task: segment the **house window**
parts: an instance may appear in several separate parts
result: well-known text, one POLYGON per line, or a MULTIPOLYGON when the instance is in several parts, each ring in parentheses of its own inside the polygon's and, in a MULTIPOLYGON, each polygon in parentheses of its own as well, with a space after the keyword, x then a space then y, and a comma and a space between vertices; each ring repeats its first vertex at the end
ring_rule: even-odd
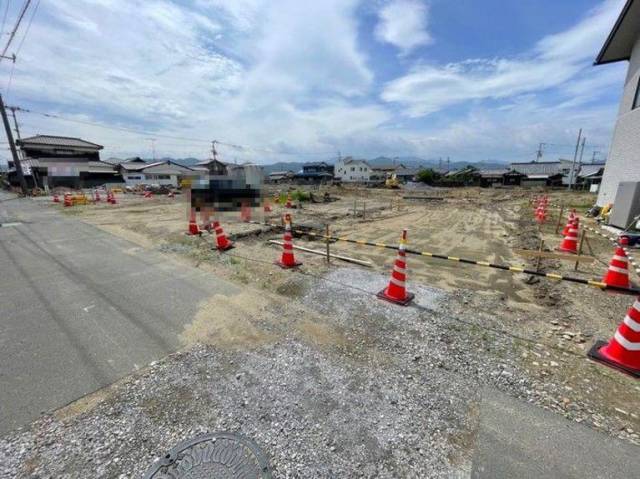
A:
POLYGON ((640 107, 640 77, 639 77, 633 102, 632 109, 636 109, 636 108, 640 107))
POLYGON ((352 172, 355 171, 355 167, 351 167, 351 170, 352 172))

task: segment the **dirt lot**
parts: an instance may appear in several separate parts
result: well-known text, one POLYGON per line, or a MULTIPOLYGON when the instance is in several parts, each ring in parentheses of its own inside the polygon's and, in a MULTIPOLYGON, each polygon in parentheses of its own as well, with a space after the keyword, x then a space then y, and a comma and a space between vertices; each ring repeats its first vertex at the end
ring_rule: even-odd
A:
MULTIPOLYGON (((329 361, 333 369, 349 364, 368 370, 361 379, 374 385, 377 366, 423 361, 422 374, 432 369, 469 374, 479 381, 630 442, 640 445, 640 388, 636 380, 587 360, 585 354, 595 339, 609 339, 635 298, 603 292, 591 287, 413 255, 408 256, 409 288, 426 297, 437 296, 437 314, 428 309, 378 309, 370 290, 386 279, 395 258, 395 251, 343 242, 331 243, 331 252, 371 262, 369 269, 334 260, 328 267, 324 257, 297 251, 295 256, 305 264, 297 271, 283 271, 272 264, 280 255, 279 247, 266 243, 270 239, 281 239, 281 231, 227 217, 222 219, 226 233, 237 237, 235 249, 221 254, 211 248, 216 238, 206 233, 201 237, 187 236, 187 204, 184 198, 119 196, 117 206, 103 204, 69 208, 64 211, 143 247, 155 249, 224 278, 247 285, 247 294, 234 298, 212 298, 204 304, 182 337, 187 351, 195 342, 212 349, 195 349, 194 355, 258 354, 259 350, 274 360, 274 373, 286 375, 273 380, 292 386, 286 374, 286 351, 300 347, 293 337, 316 348, 299 354, 321 355, 318 362, 329 361), (325 359, 325 351, 335 351, 339 358, 325 359), (426 348, 432 339, 445 347, 426 348), (394 326, 406 314, 407 326, 394 326)), ((522 190, 458 189, 403 192, 386 190, 332 188, 329 193, 338 200, 328 203, 304 203, 302 208, 290 210, 277 205, 266 217, 255 211, 254 220, 276 223, 284 212, 292 212, 296 227, 310 226, 320 233, 328 223, 333 236, 396 244, 403 227, 408 229, 410 249, 531 268, 536 261, 515 255, 514 249, 537 249, 541 237, 551 249, 559 244, 554 216, 540 228, 534 222, 530 201, 537 192, 522 190), (402 196, 427 196, 433 199, 405 200, 402 196)), ((573 262, 544 259, 541 264, 542 271, 591 279, 601 277, 613 252, 611 241, 589 234, 589 247, 597 260, 574 271, 573 262)), ((550 192, 551 203, 562 203, 583 212, 594 202, 593 194, 550 192)), ((471 433, 473 420, 465 404, 456 404, 452 412, 454 433, 462 438, 471 433)), ((441 454, 462 456, 463 470, 468 464, 468 440, 463 446, 454 444, 441 454)), ((325 244, 305 236, 294 239, 294 244, 324 251, 325 244)), ((116 397, 141 401, 131 382, 116 397)), ((466 394, 475 387, 464 381, 458 387, 466 394)), ((86 408, 81 408, 75 427, 80 427, 86 408)), ((173 438, 164 436, 161 443, 170 445, 173 438)), ((390 466, 389 478, 400 471, 390 466)), ((313 190, 318 199, 326 190, 313 190)), ((159 395, 144 400, 163 401, 159 395)), ((284 455, 278 467, 286 469, 284 455)), ((584 223, 594 225, 592 220, 582 217, 584 223)))
MULTIPOLYGON (((535 261, 514 255, 513 248, 536 249, 541 237, 549 249, 555 248, 562 238, 554 233, 558 208, 550 209, 552 217, 540 228, 534 222, 530 201, 541 192, 522 190, 498 190, 469 188, 411 191, 331 188, 311 191, 318 200, 327 191, 336 200, 328 203, 303 203, 302 208, 288 209, 274 204, 272 213, 254 212, 252 220, 278 223, 283 212, 293 213, 294 225, 312 225, 321 233, 327 223, 333 236, 396 244, 403 228, 409 229, 409 247, 419 250, 505 264, 533 267, 535 261), (433 198, 425 200, 403 199, 403 195, 433 198)), ((609 339, 632 303, 631 297, 598 291, 592 287, 534 278, 493 269, 423 257, 409 256, 409 281, 452 291, 473 291, 472 300, 491 313, 490 326, 582 355, 596 338, 609 339)), ((148 248, 154 248, 193 261, 219 275, 287 296, 297 293, 296 282, 290 281, 290 274, 273 267, 272 262, 281 254, 278 246, 267 244, 267 239, 281 239, 281 233, 227 216, 222 218, 223 227, 229 235, 256 233, 237 240, 237 248, 222 255, 210 249, 216 238, 208 235, 198 238, 186 236, 187 212, 185 197, 148 199, 132 195, 122 195, 116 207, 106 204, 68 209, 69 214, 79 214, 86 221, 148 248)), ((541 271, 598 280, 603 274, 613 252, 612 244, 600 236, 588 233, 589 246, 598 260, 574 270, 574 262, 542 260, 541 271)), ((371 262, 373 271, 389 272, 395 258, 395 251, 337 241, 330 246, 332 252, 371 262)), ((534 377, 556 376, 567 382, 568 387, 582 388, 586 380, 561 367, 551 368, 534 353, 520 359, 534 377)), ((638 411, 638 388, 634 385, 621 395, 607 396, 611 388, 601 387, 604 408, 635 424, 634 431, 640 429, 638 419, 616 411, 610 404, 624 411, 638 411)), ((551 203, 577 209, 581 214, 596 200, 592 194, 556 191, 549 194, 551 203)), ((302 252, 295 252, 304 263, 302 273, 321 276, 327 269, 325 258, 302 252)), ((295 244, 324 251, 325 242, 297 238, 295 244)), ((595 372, 599 381, 611 375, 607 369, 595 372)), ((594 221, 581 215, 584 223, 597 228, 594 221)), ((627 377, 615 375, 617 381, 627 382, 627 377)), ((333 260, 332 267, 347 265, 333 260)))

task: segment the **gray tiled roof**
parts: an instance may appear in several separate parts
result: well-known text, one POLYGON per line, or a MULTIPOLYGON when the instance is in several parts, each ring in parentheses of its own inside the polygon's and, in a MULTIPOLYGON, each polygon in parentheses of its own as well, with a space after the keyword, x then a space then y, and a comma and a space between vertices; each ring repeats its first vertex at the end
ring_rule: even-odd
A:
POLYGON ((578 176, 582 177, 583 176, 593 175, 593 174, 597 173, 606 166, 603 164, 582 164, 578 176))
POLYGON ((553 175, 561 173, 561 163, 559 162, 538 162, 516 163, 511 163, 510 168, 526 175, 553 175))
POLYGON ((50 146, 59 147, 82 148, 99 150, 103 148, 103 146, 83 140, 79 138, 45 135, 38 135, 30 137, 24 138, 15 142, 21 146, 50 146))

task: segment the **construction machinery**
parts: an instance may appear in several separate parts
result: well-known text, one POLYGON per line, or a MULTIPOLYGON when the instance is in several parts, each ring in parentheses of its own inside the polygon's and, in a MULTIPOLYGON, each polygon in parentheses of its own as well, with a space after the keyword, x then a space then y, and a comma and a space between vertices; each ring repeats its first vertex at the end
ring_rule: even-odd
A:
POLYGON ((386 179, 385 183, 385 187, 388 188, 395 189, 399 188, 399 182, 395 173, 393 173, 390 177, 386 179))

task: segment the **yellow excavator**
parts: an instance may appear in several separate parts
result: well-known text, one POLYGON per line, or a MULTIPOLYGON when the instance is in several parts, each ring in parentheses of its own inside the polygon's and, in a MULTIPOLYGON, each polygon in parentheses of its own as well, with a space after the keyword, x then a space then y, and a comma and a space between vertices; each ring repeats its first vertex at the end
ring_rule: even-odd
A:
POLYGON ((395 189, 399 188, 399 182, 395 173, 393 173, 390 177, 386 179, 385 183, 385 187, 388 188, 395 189))

